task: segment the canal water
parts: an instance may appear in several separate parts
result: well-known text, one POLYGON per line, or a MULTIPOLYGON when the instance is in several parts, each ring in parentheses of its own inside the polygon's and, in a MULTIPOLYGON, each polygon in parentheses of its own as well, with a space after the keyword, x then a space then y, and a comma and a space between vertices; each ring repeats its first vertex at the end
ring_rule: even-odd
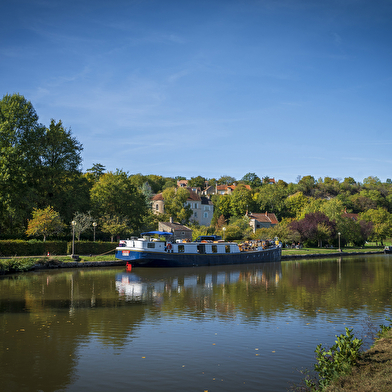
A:
POLYGON ((123 268, 79 269, 40 271, 0 277, 0 391, 95 391, 185 391, 189 392, 240 391, 285 391, 302 379, 300 370, 313 368, 314 350, 319 343, 329 347, 334 343, 335 336, 345 332, 345 327, 354 328, 354 333, 369 343, 376 326, 389 323, 384 319, 391 316, 392 272, 392 255, 373 255, 367 256, 236 266, 176 269, 152 269, 134 268, 130 274, 123 268))

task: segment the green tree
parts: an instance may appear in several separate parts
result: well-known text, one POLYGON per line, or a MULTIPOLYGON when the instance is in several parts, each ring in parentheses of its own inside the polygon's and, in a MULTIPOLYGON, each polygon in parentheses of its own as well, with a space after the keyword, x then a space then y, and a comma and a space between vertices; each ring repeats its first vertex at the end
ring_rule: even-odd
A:
POLYGON ((114 236, 119 236, 123 234, 127 234, 131 233, 129 219, 125 216, 121 216, 105 214, 104 216, 100 218, 100 222, 101 228, 104 233, 110 234, 112 243, 114 240, 114 236))
POLYGON ((211 199, 213 203, 214 207, 214 214, 213 212, 214 221, 216 221, 220 216, 224 216, 225 219, 228 219, 231 215, 231 195, 213 195, 211 199))
POLYGON ((0 232, 21 233, 25 230, 25 224, 31 211, 36 205, 36 191, 34 182, 37 177, 37 170, 40 161, 41 143, 44 130, 43 126, 38 123, 38 116, 31 103, 18 94, 4 96, 0 101, 0 232))
POLYGON ((43 240, 45 243, 47 236, 58 234, 62 232, 65 227, 65 225, 62 221, 59 214, 50 206, 49 206, 44 209, 34 209, 32 214, 32 218, 28 222, 28 227, 25 233, 29 236, 43 236, 43 240))
POLYGON ((316 185, 316 181, 313 176, 308 175, 301 178, 298 183, 298 188, 304 195, 311 196, 314 190, 316 185))
POLYGON ((255 194, 257 210, 252 210, 252 212, 271 212, 275 213, 278 217, 285 215, 285 202, 288 195, 287 188, 283 186, 277 185, 271 185, 269 186, 265 186, 259 189, 257 194, 255 194))
POLYGON ((162 191, 165 184, 166 180, 167 179, 162 176, 156 175, 148 175, 147 174, 146 179, 151 187, 151 189, 154 194, 158 193, 162 191))
POLYGON ((287 216, 292 217, 300 216, 301 212, 303 209, 308 203, 308 198, 301 192, 296 192, 296 193, 288 196, 285 201, 286 211, 287 216))
POLYGON ((196 176, 198 177, 191 177, 191 178, 188 182, 188 186, 191 187, 200 187, 198 188, 204 189, 206 185, 206 180, 207 179, 201 176, 196 176))
POLYGON ((243 185, 239 184, 234 190, 231 196, 230 203, 230 207, 231 215, 236 216, 244 216, 251 206, 252 206, 253 202, 252 196, 252 192, 243 185))
POLYGON ((237 180, 233 177, 225 175, 226 176, 221 176, 218 180, 218 184, 221 185, 231 185, 235 183, 236 181, 237 180))
POLYGON ((369 176, 363 180, 363 184, 364 186, 369 188, 373 188, 377 187, 381 185, 381 182, 379 178, 374 176, 369 176))
POLYGON ((164 190, 162 195, 165 203, 164 206, 166 215, 167 214, 175 220, 183 224, 188 223, 192 215, 192 210, 190 206, 187 202, 190 194, 188 190, 184 188, 176 188, 172 187, 164 190))
POLYGON ((103 216, 105 215, 121 217, 125 217, 134 231, 140 228, 144 217, 147 213, 147 209, 145 197, 132 183, 127 173, 117 169, 116 173, 109 172, 102 175, 92 188, 90 193, 94 216, 103 216))
POLYGON ((245 183, 245 184, 249 185, 253 188, 261 187, 262 186, 262 182, 259 176, 258 176, 254 173, 247 173, 242 177, 241 182, 245 183))
POLYGON ((392 215, 384 208, 380 207, 376 209, 371 209, 365 212, 360 214, 360 218, 368 222, 373 222, 373 238, 376 242, 380 242, 383 246, 383 241, 387 238, 392 237, 392 215))
POLYGON ((41 140, 42 148, 40 157, 39 174, 35 185, 39 195, 39 205, 51 205, 68 221, 76 209, 83 210, 88 207, 89 202, 88 183, 81 173, 80 167, 82 160, 81 154, 83 150, 82 146, 76 138, 72 134, 71 130, 64 127, 61 121, 56 122, 52 118, 49 128, 46 128, 41 140), (79 192, 74 192, 76 186, 79 192), (83 192, 80 188, 84 188, 83 192))
POLYGON ((104 174, 106 169, 105 166, 99 163, 95 163, 91 168, 87 169, 87 173, 92 177, 95 182, 99 180, 100 177, 104 174))

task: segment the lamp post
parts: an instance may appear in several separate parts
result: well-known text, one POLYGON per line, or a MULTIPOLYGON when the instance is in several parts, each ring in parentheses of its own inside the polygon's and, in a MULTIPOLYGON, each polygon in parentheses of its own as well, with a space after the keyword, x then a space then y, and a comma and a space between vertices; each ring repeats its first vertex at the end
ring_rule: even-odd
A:
POLYGON ((223 242, 225 239, 225 235, 226 227, 224 227, 222 228, 223 232, 223 242))
POLYGON ((72 221, 71 223, 72 227, 72 254, 71 256, 74 260, 75 256, 74 254, 75 244, 75 231, 76 221, 72 221))
POLYGON ((95 242, 95 235, 97 223, 95 222, 92 223, 93 227, 94 233, 93 241, 95 242))
POLYGON ((340 242, 340 238, 341 234, 342 233, 338 232, 338 238, 339 250, 338 248, 339 253, 343 251, 341 251, 340 242))

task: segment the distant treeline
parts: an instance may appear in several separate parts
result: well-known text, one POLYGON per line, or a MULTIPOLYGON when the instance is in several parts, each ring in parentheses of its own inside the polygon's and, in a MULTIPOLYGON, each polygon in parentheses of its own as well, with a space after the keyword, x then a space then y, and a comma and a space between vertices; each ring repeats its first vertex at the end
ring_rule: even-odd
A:
MULTIPOLYGON (((156 228, 158 221, 173 218, 189 224, 190 214, 183 210, 186 193, 168 191, 176 187, 178 180, 187 179, 179 175, 173 178, 156 175, 131 174, 119 169, 114 172, 107 172, 104 165, 97 163, 83 173, 81 169, 83 147, 70 130, 64 127, 61 121, 52 120, 48 127, 39 123, 37 114, 31 103, 20 94, 6 95, 0 101, 0 238, 27 238, 27 234, 67 239, 76 227, 78 238, 92 238, 93 234, 102 240, 119 235, 129 235, 156 228), (152 195, 165 191, 171 198, 164 215, 156 215, 151 210, 150 203, 152 195), (39 231, 37 227, 44 227, 45 211, 50 211, 53 218, 55 212, 62 223, 55 231, 39 231)), ((289 227, 297 233, 296 239, 306 237, 299 235, 300 227, 295 228, 293 222, 300 222, 309 214, 321 213, 334 223, 334 229, 329 228, 329 223, 319 215, 315 221, 319 227, 318 238, 337 238, 337 229, 341 234, 346 231, 339 219, 351 217, 352 222, 372 222, 371 236, 380 242, 391 235, 390 215, 392 211, 392 181, 381 182, 377 177, 368 177, 359 182, 350 177, 340 180, 327 177, 317 179, 310 175, 299 177, 296 183, 288 183, 265 176, 260 177, 254 173, 247 173, 240 180, 226 175, 219 178, 207 178, 196 176, 188 179, 188 186, 204 189, 208 186, 236 184, 232 194, 210 196, 214 204, 214 216, 211 227, 202 229, 194 225, 194 229, 220 233, 223 226, 228 226, 226 233, 237 230, 235 235, 245 237, 250 236, 246 213, 273 212, 281 222, 281 227, 289 227), (329 236, 319 234, 324 230, 329 236)), ((359 231, 359 227, 349 229, 359 231)))

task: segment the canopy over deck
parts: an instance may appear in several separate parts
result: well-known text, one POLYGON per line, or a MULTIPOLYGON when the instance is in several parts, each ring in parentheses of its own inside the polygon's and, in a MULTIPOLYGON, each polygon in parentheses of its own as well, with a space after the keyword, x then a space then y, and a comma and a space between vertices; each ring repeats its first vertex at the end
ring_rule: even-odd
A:
POLYGON ((161 231, 149 231, 151 232, 145 232, 140 234, 143 235, 163 235, 161 236, 173 235, 173 233, 161 231))

